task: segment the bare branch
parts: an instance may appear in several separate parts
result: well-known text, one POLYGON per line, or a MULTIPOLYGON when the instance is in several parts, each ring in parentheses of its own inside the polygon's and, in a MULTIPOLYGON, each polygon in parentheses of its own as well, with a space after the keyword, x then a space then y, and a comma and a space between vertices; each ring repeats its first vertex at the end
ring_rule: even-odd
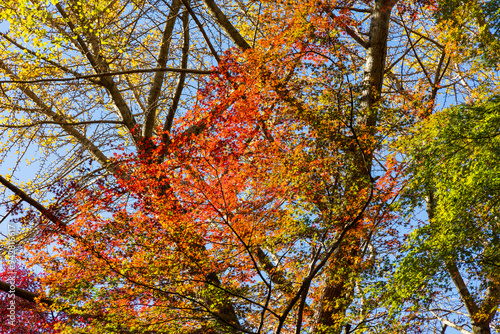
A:
MULTIPOLYGON (((43 114, 51 118, 55 122, 60 123, 61 128, 78 141, 89 153, 92 157, 104 167, 106 167, 109 171, 114 172, 114 170, 111 164, 110 165, 108 159, 94 144, 94 143, 72 126, 67 125, 67 118, 56 113, 47 105, 31 90, 25 85, 21 85, 19 89, 25 93, 31 100, 37 104, 43 114)), ((4 70, 8 75, 18 81, 18 78, 2 60, 0 60, 0 68, 4 70)))
POLYGON ((446 319, 439 316, 435 313, 431 311, 431 312, 442 324, 450 327, 453 328, 463 334, 473 334, 462 327, 446 319))
POLYGON ((46 208, 41 204, 12 183, 0 175, 0 183, 10 190, 20 198, 40 212, 42 215, 51 221, 59 227, 64 230, 66 226, 62 221, 46 208))
POLYGON ((430 84, 431 86, 433 83, 429 75, 418 54, 415 47, 416 43, 414 44, 411 39, 411 37, 408 30, 405 25, 405 31, 411 48, 420 66, 425 75, 425 76, 430 84))
MULTIPOLYGON (((180 99, 184 86, 186 75, 185 73, 180 73, 177 85, 172 102, 168 111, 166 119, 163 128, 164 134, 171 131, 172 126, 174 117, 177 110, 180 99)), ((186 68, 188 60, 189 52, 189 43, 190 39, 189 34, 189 16, 188 12, 184 12, 182 16, 183 30, 183 42, 181 64, 181 68, 186 68)), ((168 140, 167 138, 163 138, 164 142, 168 140)))
POLYGON ((123 125, 123 121, 102 120, 99 120, 95 121, 89 121, 73 122, 71 123, 67 122, 45 121, 41 121, 27 124, 19 125, 4 125, 0 124, 0 128, 25 128, 46 124, 66 125, 69 126, 87 125, 92 124, 116 124, 123 125))
POLYGON ((391 18, 391 21, 395 23, 404 28, 413 34, 414 34, 434 44, 440 48, 444 50, 445 46, 434 40, 425 35, 406 26, 404 22, 396 18, 391 18))
MULTIPOLYGON (((128 129, 133 139, 137 143, 139 139, 139 135, 134 131, 137 124, 128 105, 119 91, 111 76, 103 76, 100 81, 103 87, 105 87, 109 93, 119 114, 123 120, 125 125, 128 129)), ((77 32, 77 30, 70 18, 59 3, 57 3, 56 7, 61 15, 66 21, 73 34, 75 35, 78 45, 82 50, 84 54, 91 64, 97 74, 104 73, 109 73, 110 69, 107 63, 99 54, 98 48, 94 45, 94 50, 96 54, 94 54, 90 51, 82 37, 77 32)), ((97 44, 95 40, 98 39, 94 36, 90 40, 94 40, 94 44, 97 44)))
MULTIPOLYGON (((350 36, 360 45, 364 48, 367 49, 369 48, 369 43, 366 41, 360 36, 352 29, 348 26, 343 24, 342 29, 350 36)), ((337 16, 332 12, 331 8, 325 8, 325 10, 330 17, 331 19, 336 20, 337 16)))
MULTIPOLYGON (((76 77, 81 77, 82 75, 77 72, 70 69, 60 64, 50 60, 23 46, 18 43, 7 35, 3 33, 0 32, 0 36, 7 40, 14 45, 20 49, 24 51, 45 61, 51 65, 67 73, 69 73, 75 76, 76 77)), ((90 80, 90 81, 94 83, 98 83, 98 81, 90 80)), ((0 81, 1 84, 4 81, 0 81)))
POLYGON ((203 27, 203 26, 194 12, 192 8, 187 0, 181 0, 183 4, 197 25, 212 54, 219 64, 221 60, 220 57, 217 53, 203 27))

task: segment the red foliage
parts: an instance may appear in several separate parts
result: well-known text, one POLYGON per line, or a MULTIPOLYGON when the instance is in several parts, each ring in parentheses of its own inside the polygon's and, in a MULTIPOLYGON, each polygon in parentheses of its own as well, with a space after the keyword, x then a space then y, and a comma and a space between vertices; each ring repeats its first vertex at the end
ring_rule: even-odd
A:
MULTIPOLYGON (((64 315, 50 310, 44 310, 42 306, 18 297, 11 293, 0 292, 0 317, 4 320, 0 322, 0 333, 5 334, 33 334, 37 333, 44 334, 55 334, 60 332, 57 328, 58 323, 65 320, 64 315)), ((24 266, 16 265, 11 271, 11 267, 3 262, 0 274, 0 280, 12 284, 15 288, 24 290, 35 293, 39 293, 41 288, 39 280, 36 275, 30 272, 24 266)))

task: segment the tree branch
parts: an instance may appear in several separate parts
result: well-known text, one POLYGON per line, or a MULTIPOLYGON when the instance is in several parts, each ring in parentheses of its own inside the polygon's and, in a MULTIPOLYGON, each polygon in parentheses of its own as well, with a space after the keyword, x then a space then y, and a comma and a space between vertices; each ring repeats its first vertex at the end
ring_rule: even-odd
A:
POLYGON ((226 16, 216 4, 213 0, 203 0, 203 2, 212 16, 219 25, 226 33, 231 40, 242 50, 246 50, 251 48, 249 44, 245 40, 235 27, 233 26, 226 16))
POLYGON ((414 34, 434 44, 440 48, 445 50, 445 46, 434 40, 423 34, 408 27, 401 21, 395 18, 391 18, 391 21, 395 23, 404 28, 413 34, 414 34))
MULTIPOLYGON (((15 295, 20 298, 33 303, 36 303, 35 299, 39 297, 39 294, 35 293, 16 287, 15 286, 14 293, 15 295)), ((10 284, 0 280, 0 290, 1 290, 7 293, 11 293, 10 284)), ((40 301, 45 304, 49 306, 50 306, 54 303, 52 300, 45 298, 41 298, 40 301)))
POLYGON ((480 306, 480 311, 479 309, 480 314, 487 315, 488 324, 493 319, 500 303, 500 284, 496 280, 491 280, 488 284, 486 291, 485 297, 482 304, 480 306))
POLYGON ((221 60, 219 55, 217 53, 203 27, 203 26, 189 4, 190 3, 186 0, 181 0, 183 4, 195 22, 210 50, 215 59, 216 59, 217 63, 220 63, 221 60))
POLYGON ((428 81, 431 86, 433 83, 425 67, 420 59, 420 58, 415 48, 416 43, 414 44, 411 39, 411 37, 407 28, 404 26, 405 31, 408 39, 409 44, 410 42, 410 47, 412 50, 418 62, 428 81))
MULTIPOLYGON (((128 129, 131 136, 136 143, 139 141, 139 134, 135 133, 135 129, 137 124, 135 119, 129 107, 121 94, 112 78, 108 76, 102 76, 100 82, 104 88, 105 87, 114 103, 117 110, 125 125, 128 129)), ((60 3, 57 3, 55 6, 63 18, 64 18, 75 37, 79 47, 83 50, 85 56, 89 61, 97 74, 111 72, 108 63, 100 56, 95 35, 88 38, 94 42, 94 50, 95 54, 92 53, 81 36, 76 32, 76 28, 60 3)))
POLYGON ((96 121, 85 121, 68 123, 51 121, 42 121, 21 125, 0 125, 0 128, 24 128, 31 127, 44 124, 69 125, 67 126, 89 125, 90 124, 119 124, 123 125, 123 121, 114 121, 98 120, 96 121))
POLYGON ((446 268, 450 275, 454 284, 458 291, 460 296, 466 307, 470 317, 472 318, 476 315, 478 311, 478 307, 472 296, 469 291, 455 263, 449 260, 446 264, 446 268))
POLYGON ((25 80, 0 80, 0 84, 7 83, 13 83, 30 84, 34 83, 55 82, 62 82, 85 79, 92 78, 100 78, 110 76, 131 74, 138 73, 161 72, 172 72, 188 74, 199 74, 206 75, 214 73, 214 71, 202 70, 191 69, 183 68, 173 68, 165 67, 163 68, 141 69, 126 70, 111 72, 95 74, 76 76, 72 78, 63 78, 47 79, 25 80))
MULTIPOLYGON (((89 153, 92 157, 94 159, 114 174, 114 168, 110 165, 107 157, 85 136, 73 127, 68 125, 66 117, 55 112, 47 105, 31 90, 24 85, 23 84, 20 88, 32 101, 36 103, 41 110, 42 113, 49 117, 55 122, 60 123, 61 128, 78 141, 89 153)), ((0 60, 0 68, 4 70, 9 76, 14 78, 17 80, 18 78, 2 60, 0 60)))
MULTIPOLYGON (((81 77, 82 75, 77 72, 70 69, 44 57, 29 49, 16 42, 16 41, 12 39, 7 35, 3 33, 0 32, 0 36, 4 38, 11 43, 20 49, 27 52, 28 53, 41 59, 53 66, 61 70, 66 73, 70 73, 76 77, 81 77)), ((92 82, 98 84, 98 81, 93 80, 89 80, 92 82)), ((4 83, 4 81, 0 81, 0 83, 4 83)))
MULTIPOLYGON (((163 128, 164 136, 163 141, 166 142, 169 140, 167 136, 167 132, 170 132, 172 127, 174 117, 177 110, 180 99, 184 86, 186 75, 185 73, 180 73, 177 85, 172 102, 168 111, 166 119, 163 128)), ((189 15, 187 11, 185 11, 182 16, 183 30, 183 43, 181 61, 181 68, 185 68, 187 67, 189 52, 189 44, 190 40, 189 33, 189 15)))
MULTIPOLYGON (((342 24, 342 29, 350 36, 360 45, 364 48, 367 49, 369 48, 369 42, 365 41, 362 37, 358 35, 355 31, 345 24, 343 26, 342 24)), ((325 10, 332 20, 337 20, 337 16, 332 12, 332 8, 331 8, 326 7, 325 10)))
POLYGON ((0 175, 0 184, 1 184, 10 190, 20 198, 40 212, 42 215, 62 229, 65 230, 67 225, 64 223, 57 217, 41 204, 12 183, 4 178, 4 177, 0 175))
POLYGON ((438 316, 438 315, 431 311, 431 312, 443 325, 451 327, 463 334, 473 334, 462 327, 444 318, 438 316))

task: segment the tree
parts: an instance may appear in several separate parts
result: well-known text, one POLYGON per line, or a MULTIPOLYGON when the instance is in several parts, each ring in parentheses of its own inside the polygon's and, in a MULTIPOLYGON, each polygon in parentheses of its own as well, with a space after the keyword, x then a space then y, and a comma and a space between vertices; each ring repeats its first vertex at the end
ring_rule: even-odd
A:
POLYGON ((441 25, 453 25, 452 34, 449 34, 449 40, 453 40, 461 45, 462 49, 467 48, 469 57, 477 57, 481 59, 483 63, 491 67, 496 67, 499 59, 499 37, 500 29, 499 13, 500 7, 496 1, 480 1, 468 0, 466 1, 444 0, 439 1, 441 10, 435 13, 437 20, 441 25), (466 18, 472 18, 472 20, 466 20, 466 18))
MULTIPOLYGON (((37 175, 31 184, 14 183, 13 177, 0 177, 1 184, 34 209, 19 219, 27 229, 24 260, 45 269, 41 279, 54 308, 88 319, 85 332, 297 332, 350 332, 350 328, 369 328, 380 315, 376 305, 357 304, 366 297, 360 290, 370 268, 374 267, 375 246, 389 230, 391 203, 397 193, 399 168, 387 154, 387 144, 417 119, 427 117, 434 110, 441 85, 467 91, 472 80, 460 76, 462 63, 432 34, 433 20, 426 13, 430 3, 381 0, 359 3, 354 1, 287 3, 237 1, 221 6, 210 0, 195 2, 183 0, 168 2, 117 1, 63 2, 58 3, 3 1, 0 6, 11 31, 1 34, 5 57, 1 60, 5 138, 10 138, 3 155, 28 142, 43 149, 55 164, 39 166, 50 173, 37 175)), ((78 331, 81 322, 67 321, 65 331, 78 331)))
MULTIPOLYGON (((412 162, 411 167, 412 177, 407 196, 409 202, 415 204, 425 198, 429 223, 413 232, 407 247, 406 256, 402 262, 397 279, 403 296, 417 296, 415 286, 428 295, 445 294, 450 291, 449 280, 453 283, 460 296, 461 303, 448 308, 438 307, 434 301, 428 312, 445 324, 467 334, 466 326, 473 333, 489 333, 500 302, 500 290, 498 249, 499 245, 498 224, 498 130, 497 125, 500 107, 498 97, 493 97, 489 101, 472 106, 462 105, 437 113, 415 130, 407 151, 412 162), (463 325, 452 321, 464 308, 469 320, 463 325)), ((436 296, 433 301, 441 300, 436 296)))

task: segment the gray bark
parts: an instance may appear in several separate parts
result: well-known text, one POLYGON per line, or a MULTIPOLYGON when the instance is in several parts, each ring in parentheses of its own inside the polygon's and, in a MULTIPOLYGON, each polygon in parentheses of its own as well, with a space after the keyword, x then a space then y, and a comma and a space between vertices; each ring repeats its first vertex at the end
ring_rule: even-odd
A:
MULTIPOLYGON (((473 334, 491 334, 490 324, 496 312, 497 307, 500 301, 500 285, 495 282, 489 282, 485 297, 482 303, 478 303, 473 297, 468 288, 456 264, 453 260, 448 260, 446 263, 446 268, 459 294, 460 298, 465 306, 471 320, 473 334), (480 322, 476 320, 480 318, 480 322)), ((436 205, 434 195, 432 190, 428 190, 428 195, 426 198, 426 209, 430 222, 435 218, 434 210, 436 205)), ((439 319, 442 323, 447 324, 443 319, 439 319)))
POLYGON ((244 50, 250 49, 250 45, 249 45, 238 31, 231 23, 226 16, 215 3, 213 0, 203 0, 204 3, 208 10, 215 20, 219 25, 226 33, 231 40, 239 47, 244 50))

